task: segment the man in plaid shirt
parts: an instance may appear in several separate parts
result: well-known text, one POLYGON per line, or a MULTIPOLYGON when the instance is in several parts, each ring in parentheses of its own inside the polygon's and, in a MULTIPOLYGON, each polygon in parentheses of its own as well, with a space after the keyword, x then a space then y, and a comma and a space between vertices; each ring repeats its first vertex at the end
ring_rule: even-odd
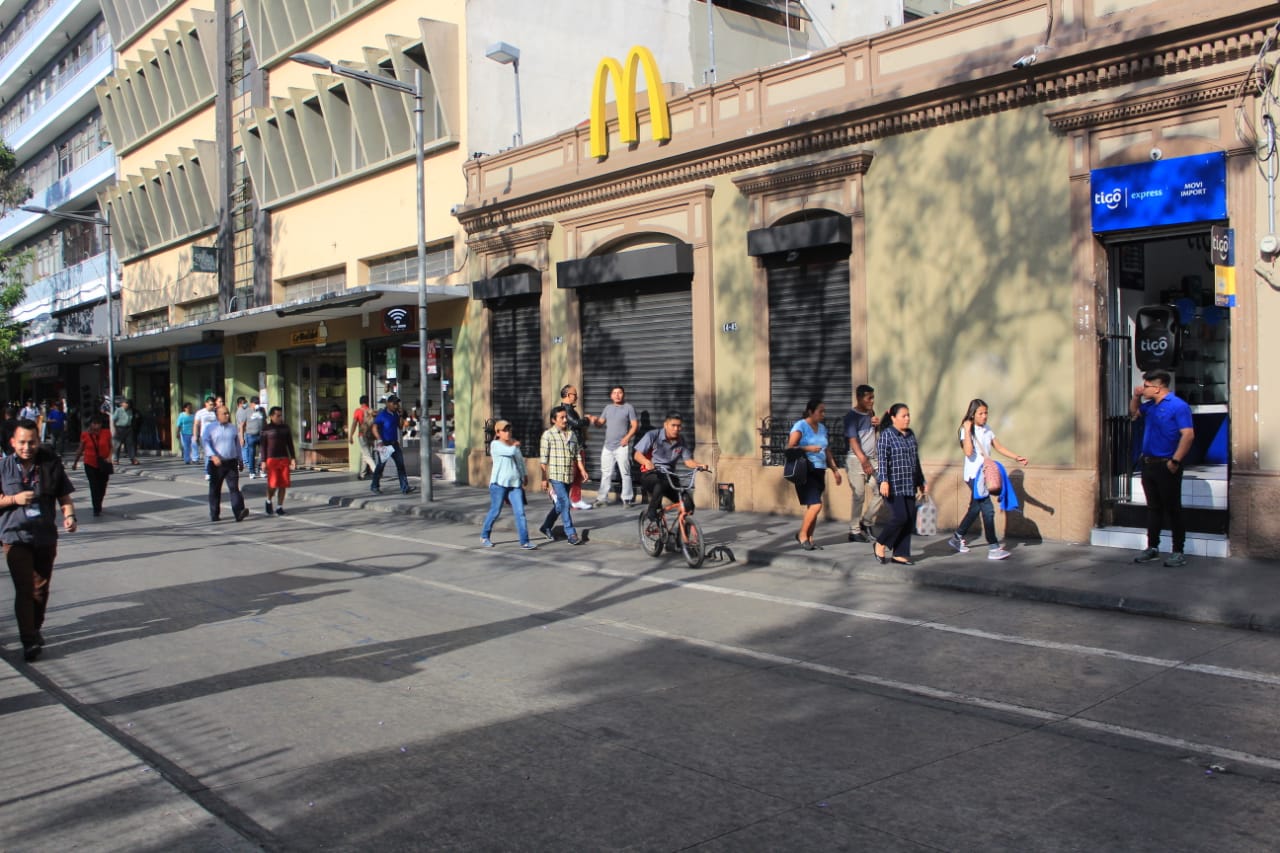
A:
POLYGON ((581 544, 571 517, 572 508, 569 492, 575 469, 580 469, 585 477, 586 473, 576 435, 568 428, 568 414, 565 405, 559 405, 551 410, 552 426, 543 433, 540 444, 540 468, 547 491, 553 501, 552 507, 539 529, 546 539, 554 541, 553 527, 558 517, 563 516, 563 525, 569 543, 573 545, 581 544))

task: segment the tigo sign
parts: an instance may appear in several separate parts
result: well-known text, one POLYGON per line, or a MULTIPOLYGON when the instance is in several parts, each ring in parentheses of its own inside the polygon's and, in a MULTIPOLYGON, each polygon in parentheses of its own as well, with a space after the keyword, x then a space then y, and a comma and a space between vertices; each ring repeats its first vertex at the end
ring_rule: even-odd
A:
POLYGON ((643 71, 648 95, 650 120, 653 139, 665 142, 671 138, 670 120, 663 86, 653 54, 646 47, 634 46, 627 53, 625 65, 610 56, 601 60, 595 74, 590 115, 590 152, 592 157, 603 158, 608 156, 608 130, 605 108, 609 80, 613 78, 617 104, 620 141, 626 144, 638 143, 638 121, 636 113, 636 90, 639 72, 643 71))
POLYGON ((1097 233, 1196 222, 1209 222, 1227 219, 1226 188, 1226 158, 1224 152, 1211 153, 1093 170, 1091 174, 1092 204, 1092 230, 1097 233))

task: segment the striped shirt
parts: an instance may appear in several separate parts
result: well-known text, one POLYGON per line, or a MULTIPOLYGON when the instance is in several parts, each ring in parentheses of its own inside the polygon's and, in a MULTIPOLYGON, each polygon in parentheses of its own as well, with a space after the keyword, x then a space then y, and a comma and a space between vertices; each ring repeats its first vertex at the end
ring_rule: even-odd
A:
POLYGON ((891 426, 885 429, 879 436, 877 445, 878 467, 876 474, 877 483, 889 482, 891 496, 914 496, 916 490, 926 484, 919 461, 917 440, 913 432, 909 429, 904 433, 891 426))
POLYGON ((546 475, 549 480, 570 484, 573 478, 573 470, 579 455, 579 447, 577 439, 572 431, 563 431, 551 426, 542 435, 540 445, 540 461, 546 468, 546 475))

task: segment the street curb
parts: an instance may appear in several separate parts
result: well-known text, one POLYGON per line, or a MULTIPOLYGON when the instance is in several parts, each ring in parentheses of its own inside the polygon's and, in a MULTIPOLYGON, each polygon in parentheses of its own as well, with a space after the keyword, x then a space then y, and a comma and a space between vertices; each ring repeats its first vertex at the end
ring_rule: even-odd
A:
MULTIPOLYGON (((934 589, 1120 613, 1269 633, 1280 633, 1280 613, 1265 613, 1204 604, 1183 604, 1159 598, 1120 595, 1115 593, 1021 582, 987 576, 960 574, 913 566, 849 565, 849 560, 811 555, 792 555, 768 548, 719 546, 720 559, 709 558, 702 568, 690 572, 704 572, 727 562, 789 572, 836 575, 852 580, 904 584, 925 589, 934 589)), ((290 501, 379 512, 411 518, 480 527, 487 513, 416 503, 389 502, 374 496, 321 495, 291 492, 290 501)), ((614 525, 593 529, 586 518, 582 526, 587 531, 586 540, 624 548, 638 547, 634 538, 609 535, 614 525)), ((125 473, 141 478, 178 482, 183 476, 128 468, 125 473)), ((498 528, 514 530, 514 524, 507 518, 499 519, 498 528)))

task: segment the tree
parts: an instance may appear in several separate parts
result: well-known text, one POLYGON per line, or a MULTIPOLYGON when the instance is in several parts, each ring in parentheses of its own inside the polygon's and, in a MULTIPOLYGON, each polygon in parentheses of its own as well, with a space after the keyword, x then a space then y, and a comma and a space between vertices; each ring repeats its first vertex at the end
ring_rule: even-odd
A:
MULTIPOLYGON (((11 314, 24 299, 26 291, 25 269, 30 261, 30 253, 25 252, 16 254, 0 249, 0 371, 6 373, 20 366, 26 358, 21 344, 23 337, 23 324, 14 322, 11 314)), ((11 149, 0 141, 0 210, 5 212, 25 202, 31 195, 31 188, 15 176, 16 157, 11 149)))

